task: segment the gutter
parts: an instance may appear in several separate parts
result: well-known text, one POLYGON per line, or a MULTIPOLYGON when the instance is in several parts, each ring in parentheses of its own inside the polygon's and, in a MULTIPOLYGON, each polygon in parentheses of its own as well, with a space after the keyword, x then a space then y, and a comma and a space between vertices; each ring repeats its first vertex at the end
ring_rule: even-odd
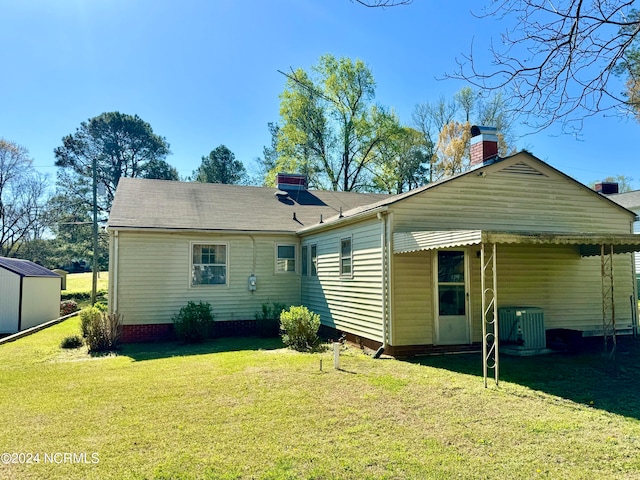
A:
POLYGON ((241 234, 258 235, 262 234, 281 235, 294 235, 298 232, 294 230, 243 230, 221 229, 203 229, 160 227, 144 227, 140 226, 136 227, 128 226, 107 226, 107 231, 140 232, 169 233, 202 234, 223 234, 227 235, 232 234, 241 234))
POLYGON ((362 212, 357 213, 351 216, 340 218, 339 217, 326 223, 319 224, 312 226, 303 228, 295 232, 298 235, 305 235, 310 233, 314 233, 321 230, 341 227, 365 218, 375 217, 379 214, 385 215, 390 208, 386 205, 384 206, 378 207, 362 212))

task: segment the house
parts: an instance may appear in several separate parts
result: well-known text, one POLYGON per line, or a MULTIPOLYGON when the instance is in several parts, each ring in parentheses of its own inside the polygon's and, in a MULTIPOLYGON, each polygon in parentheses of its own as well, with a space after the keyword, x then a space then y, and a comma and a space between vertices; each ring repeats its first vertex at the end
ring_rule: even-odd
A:
POLYGON ((119 184, 108 223, 110 245, 109 306, 124 315, 122 341, 150 340, 170 336, 172 331, 172 317, 189 301, 206 301, 212 305, 218 331, 229 332, 244 328, 246 321, 252 321, 263 303, 280 302, 291 305, 300 304, 302 274, 300 240, 296 232, 306 226, 315 225, 348 210, 378 201, 383 195, 307 190, 302 175, 280 176, 280 189, 245 186, 178 182, 122 178, 119 184))
POLYGON ((10 258, 0 257, 0 334, 12 334, 41 324, 59 317, 60 307, 61 276, 41 266, 29 261, 10 258))
POLYGON ((497 136, 489 129, 473 127, 472 170, 400 195, 388 196, 307 190, 299 177, 282 175, 278 189, 269 188, 122 179, 118 187, 108 225, 110 237, 110 308, 124 314, 124 337, 130 341, 156 338, 170 334, 172 316, 189 300, 211 302, 217 322, 248 321, 265 301, 305 305, 320 315, 323 327, 346 333, 352 340, 396 355, 484 346, 487 360, 494 354, 495 326, 501 308, 520 311, 536 308, 543 320, 542 330, 569 329, 587 335, 612 335, 635 329, 635 311, 628 298, 636 294, 631 253, 640 248, 640 240, 632 235, 634 213, 583 185, 525 151, 505 158, 497 158, 497 136))
MULTIPOLYGON (((629 210, 633 211, 636 215, 640 215, 640 190, 631 191, 623 193, 618 193, 617 183, 613 189, 607 189, 607 184, 601 183, 596 185, 596 191, 600 186, 600 193, 606 194, 612 200, 629 210), (605 191, 603 192, 603 185, 605 191)), ((635 220, 633 227, 633 232, 636 234, 640 233, 640 220, 635 220)), ((636 266, 640 266, 640 252, 635 252, 635 262, 636 266)))

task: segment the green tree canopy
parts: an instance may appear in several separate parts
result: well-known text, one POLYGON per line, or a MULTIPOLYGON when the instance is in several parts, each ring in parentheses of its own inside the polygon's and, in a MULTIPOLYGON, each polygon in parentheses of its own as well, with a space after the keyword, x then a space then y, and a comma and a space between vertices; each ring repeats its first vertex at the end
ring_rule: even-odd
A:
POLYGON ((177 169, 164 160, 160 159, 153 159, 146 164, 145 170, 143 177, 148 179, 169 180, 177 181, 180 180, 177 169))
POLYGON ((246 171, 244 165, 240 161, 235 159, 235 155, 224 145, 220 145, 209 153, 211 154, 202 157, 201 165, 193 173, 193 177, 194 181, 205 183, 212 183, 235 184, 243 183, 246 179, 246 171))
POLYGON ((376 190, 392 194, 398 194, 428 183, 429 163, 429 150, 425 147, 422 133, 410 127, 401 127, 388 142, 383 142, 378 149, 378 160, 373 183, 376 190))
POLYGON ((361 61, 323 55, 309 73, 300 68, 287 74, 285 89, 281 95, 279 129, 277 133, 277 150, 278 156, 270 173, 271 177, 275 171, 308 174, 309 184, 317 188, 327 188, 346 191, 371 189, 371 172, 374 167, 381 144, 389 140, 399 128, 397 118, 382 107, 374 104, 375 84, 371 70, 361 61))
POLYGON ((162 161, 170 154, 169 145, 164 137, 156 135, 149 124, 136 115, 130 115, 117 112, 107 112, 81 123, 75 133, 64 137, 61 145, 55 149, 56 166, 60 167, 59 174, 59 184, 62 189, 68 191, 70 185, 90 184, 92 174, 91 169, 93 158, 97 163, 96 175, 99 183, 105 187, 105 200, 101 207, 105 210, 109 209, 119 181, 122 177, 143 178, 149 173, 148 166, 157 166, 157 162, 162 161), (76 177, 69 184, 70 177, 76 177))
POLYGON ((633 9, 628 16, 629 21, 637 23, 634 25, 625 25, 621 27, 621 34, 629 35, 633 35, 633 41, 622 57, 615 70, 618 75, 626 79, 625 82, 626 90, 624 93, 628 104, 635 116, 636 120, 640 122, 640 37, 638 34, 639 27, 637 22, 640 21, 640 10, 633 9))

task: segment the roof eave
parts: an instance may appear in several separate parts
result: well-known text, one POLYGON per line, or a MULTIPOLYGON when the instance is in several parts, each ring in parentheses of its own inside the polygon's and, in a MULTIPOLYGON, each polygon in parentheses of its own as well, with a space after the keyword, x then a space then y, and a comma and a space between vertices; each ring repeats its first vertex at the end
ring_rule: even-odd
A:
POLYGON ((106 229, 109 232, 143 232, 166 233, 185 233, 206 234, 210 234, 214 233, 219 234, 248 234, 257 235, 261 234, 278 235, 294 235, 298 232, 294 230, 258 230, 236 229, 200 229, 184 227, 185 228, 175 227, 152 227, 108 225, 106 229))
POLYGON ((356 222, 368 217, 372 217, 381 212, 388 212, 388 205, 383 205, 354 214, 354 215, 339 217, 330 220, 323 223, 300 229, 296 233, 299 235, 304 235, 327 229, 336 228, 356 222))

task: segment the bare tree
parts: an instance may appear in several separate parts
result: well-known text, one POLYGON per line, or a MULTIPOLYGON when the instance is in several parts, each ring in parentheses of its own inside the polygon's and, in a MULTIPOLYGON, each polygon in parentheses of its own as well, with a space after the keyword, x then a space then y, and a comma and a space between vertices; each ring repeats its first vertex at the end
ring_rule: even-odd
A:
POLYGON ((355 2, 366 7, 374 8, 383 7, 381 8, 390 7, 412 4, 413 0, 355 0, 355 2))
POLYGON ((475 56, 473 46, 469 54, 458 60, 458 70, 446 77, 463 79, 484 90, 501 90, 509 87, 508 93, 514 101, 513 109, 524 115, 526 123, 537 130, 560 121, 565 131, 580 130, 585 118, 601 112, 632 114, 631 105, 615 81, 616 67, 633 48, 634 41, 640 38, 640 19, 633 8, 635 1, 581 0, 493 0, 479 17, 510 19, 514 25, 501 35, 500 47, 490 46, 492 61, 490 70, 475 56))
POLYGON ((15 143, 0 138, 0 256, 15 256, 26 241, 41 237, 45 226, 45 212, 47 188, 47 179, 33 168, 27 149, 15 143))
POLYGON ((457 105, 454 100, 448 101, 442 95, 437 102, 428 102, 417 104, 412 115, 413 126, 421 133, 428 163, 428 178, 429 184, 435 180, 434 173, 437 160, 437 156, 438 136, 445 126, 455 118, 457 111, 457 105))

